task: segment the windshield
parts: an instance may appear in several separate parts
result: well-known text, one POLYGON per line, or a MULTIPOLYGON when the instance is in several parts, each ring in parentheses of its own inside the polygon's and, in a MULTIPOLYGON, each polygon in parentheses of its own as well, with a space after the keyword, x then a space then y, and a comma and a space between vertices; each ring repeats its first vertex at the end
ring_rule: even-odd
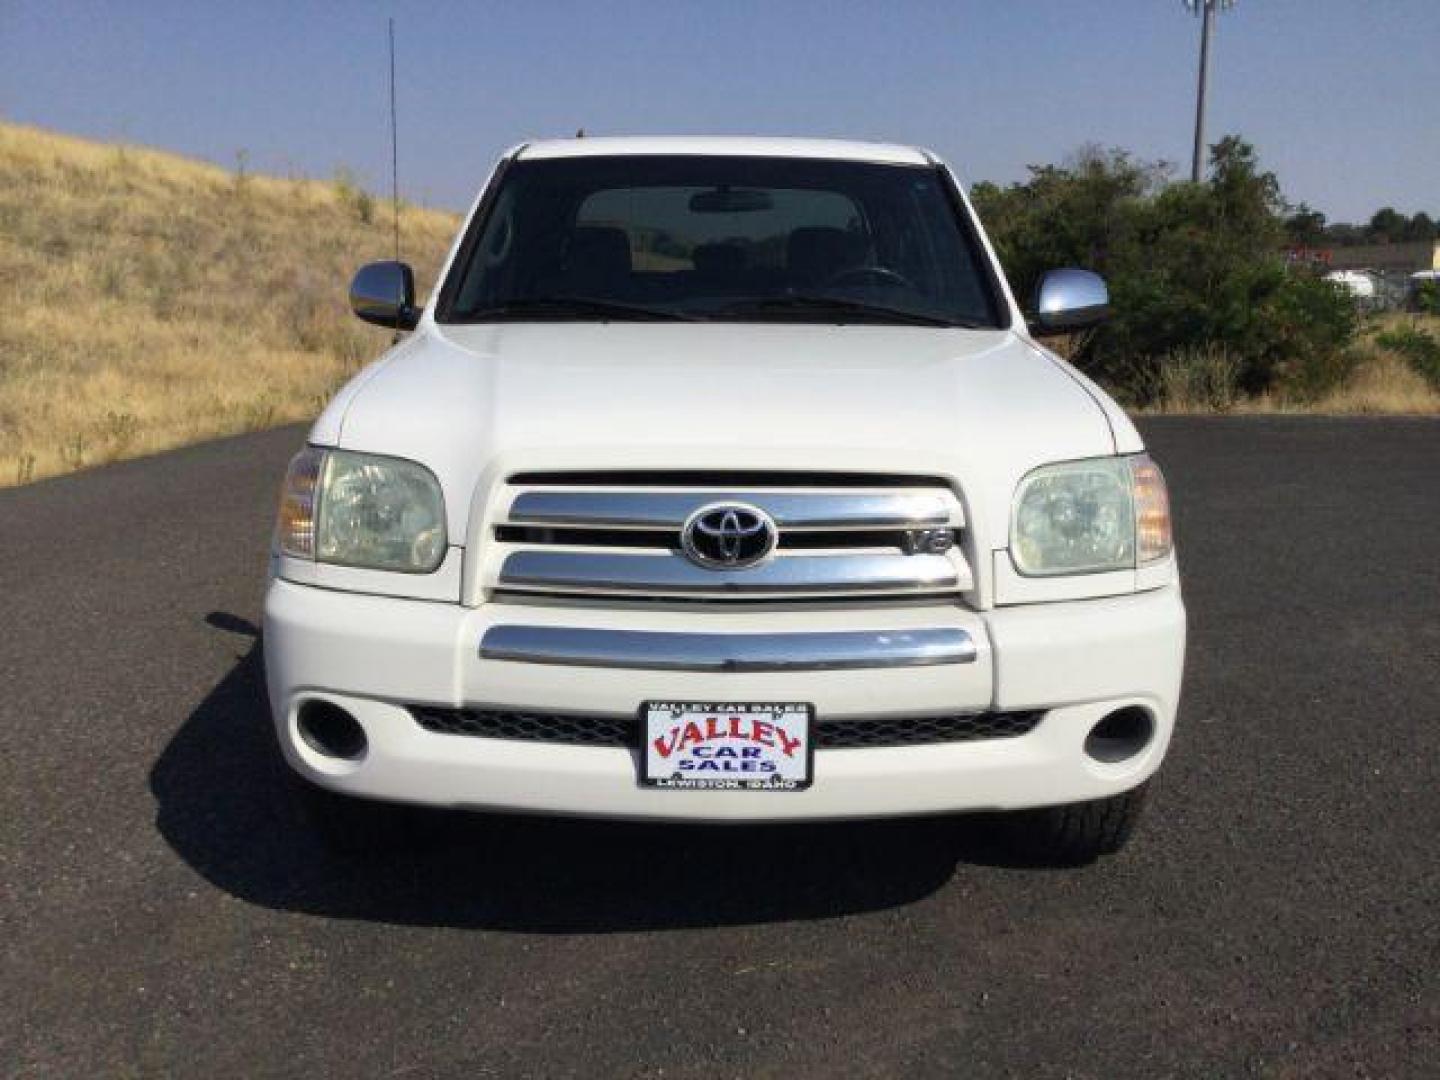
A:
POLYGON ((996 328, 1004 325, 996 292, 972 230, 967 228, 944 174, 936 167, 809 159, 700 156, 599 156, 513 162, 465 241, 439 302, 439 321, 694 319, 719 321, 868 322, 996 328))

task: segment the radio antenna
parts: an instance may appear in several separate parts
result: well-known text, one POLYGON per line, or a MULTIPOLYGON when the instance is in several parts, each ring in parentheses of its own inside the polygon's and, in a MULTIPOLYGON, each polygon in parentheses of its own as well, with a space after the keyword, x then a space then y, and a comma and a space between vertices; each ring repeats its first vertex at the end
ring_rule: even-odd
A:
POLYGON ((398 133, 396 117, 395 42, 395 32, 394 17, 388 19, 390 128, 392 159, 392 199, 394 246, 394 257, 396 262, 400 262, 400 215, 398 173, 398 133))

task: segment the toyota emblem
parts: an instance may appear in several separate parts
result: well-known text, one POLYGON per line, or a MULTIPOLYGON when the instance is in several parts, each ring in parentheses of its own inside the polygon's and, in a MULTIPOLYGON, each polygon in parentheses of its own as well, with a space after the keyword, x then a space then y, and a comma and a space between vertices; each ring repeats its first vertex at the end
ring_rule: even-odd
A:
POLYGON ((772 518, 764 511, 756 507, 737 503, 719 503, 701 507, 688 518, 682 530, 681 541, 685 554, 694 562, 706 568, 726 570, 742 569, 756 565, 770 555, 778 542, 778 531, 772 518))

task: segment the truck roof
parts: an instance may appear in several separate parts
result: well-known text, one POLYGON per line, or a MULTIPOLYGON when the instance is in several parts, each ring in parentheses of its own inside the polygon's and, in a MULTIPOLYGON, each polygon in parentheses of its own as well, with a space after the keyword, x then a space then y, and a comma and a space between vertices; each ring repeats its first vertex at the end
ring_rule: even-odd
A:
POLYGON ((900 145, 855 141, 783 137, 700 137, 680 136, 646 137, 587 137, 531 142, 521 147, 518 157, 526 159, 547 159, 573 157, 643 155, 691 155, 814 158, 905 165, 932 165, 937 161, 928 151, 900 145))

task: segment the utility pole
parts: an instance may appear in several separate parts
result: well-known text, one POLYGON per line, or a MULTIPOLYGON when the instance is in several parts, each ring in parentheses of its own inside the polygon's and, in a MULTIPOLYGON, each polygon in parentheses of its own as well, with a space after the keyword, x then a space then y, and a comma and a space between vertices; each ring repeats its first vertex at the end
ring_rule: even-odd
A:
POLYGON ((1214 31, 1215 19, 1220 9, 1232 7, 1235 0, 1183 0, 1187 9, 1201 16, 1202 21, 1198 84, 1191 180, 1198 183, 1202 180, 1206 148, 1205 141, 1205 118, 1208 89, 1209 60, 1214 31))

